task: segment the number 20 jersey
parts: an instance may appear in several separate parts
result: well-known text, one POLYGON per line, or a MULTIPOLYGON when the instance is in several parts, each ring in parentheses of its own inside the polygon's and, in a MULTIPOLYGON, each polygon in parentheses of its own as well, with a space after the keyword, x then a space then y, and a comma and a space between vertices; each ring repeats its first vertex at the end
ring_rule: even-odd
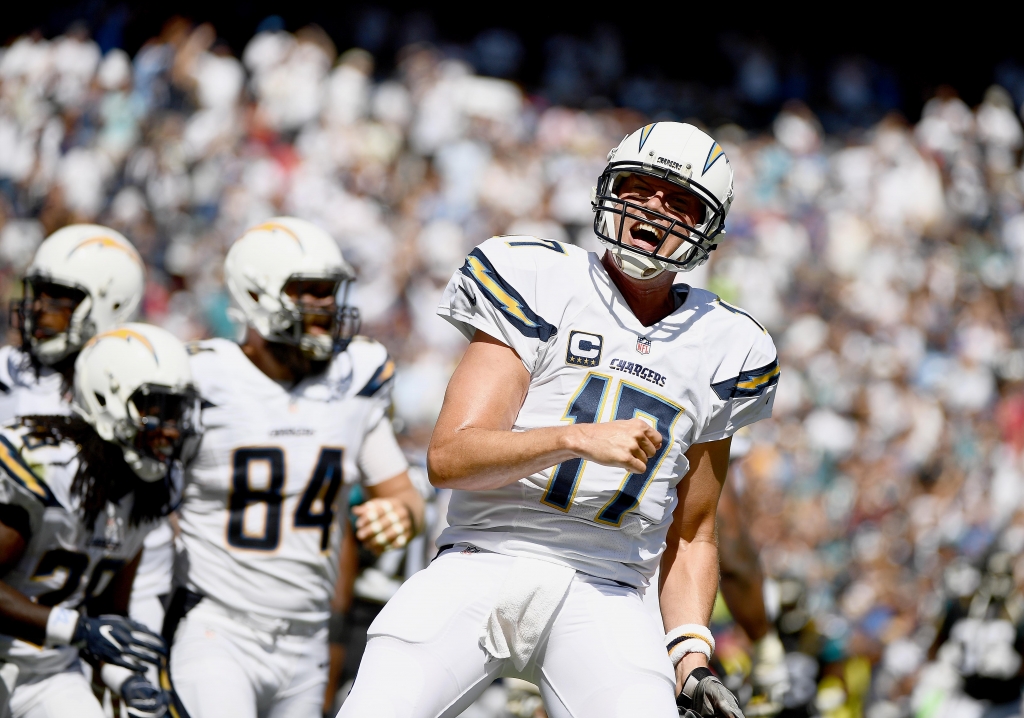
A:
POLYGON ((648 328, 642 325, 626 304, 597 255, 571 245, 528 237, 494 237, 473 250, 444 292, 438 312, 470 338, 479 329, 515 349, 530 374, 529 390, 512 430, 642 417, 664 437, 661 450, 649 460, 644 475, 574 459, 492 491, 454 491, 440 545, 464 542, 504 554, 530 556, 565 564, 582 572, 636 586, 645 586, 658 565, 677 500, 676 486, 689 469, 685 453, 692 444, 727 438, 741 427, 770 416, 779 373, 776 351, 770 336, 752 317, 704 290, 675 285, 681 304, 672 314, 648 328))
POLYGON ((275 382, 254 365, 234 342, 215 338, 190 345, 192 374, 203 400, 203 439, 198 454, 187 469, 184 497, 180 510, 183 582, 190 589, 232 609, 275 619, 315 623, 327 620, 337 572, 337 555, 341 535, 336 516, 345 494, 339 489, 359 478, 357 460, 365 434, 387 417, 394 366, 382 345, 358 336, 322 375, 307 378, 291 389, 275 382))
MULTIPOLYGON (((69 441, 58 443, 40 441, 25 428, 13 423, 0 428, 0 504, 20 507, 27 513, 29 538, 21 559, 3 578, 4 583, 42 605, 77 609, 103 594, 120 571, 142 548, 145 535, 156 525, 149 522, 132 527, 129 520, 134 494, 128 494, 117 503, 109 502, 90 529, 79 516, 77 499, 72 495, 71 488, 78 465, 77 446, 69 441)), ((44 648, 6 636, 0 636, 0 661, 11 661, 20 665, 22 681, 31 676, 52 675, 65 669, 78 658, 78 649, 71 647, 44 648)))

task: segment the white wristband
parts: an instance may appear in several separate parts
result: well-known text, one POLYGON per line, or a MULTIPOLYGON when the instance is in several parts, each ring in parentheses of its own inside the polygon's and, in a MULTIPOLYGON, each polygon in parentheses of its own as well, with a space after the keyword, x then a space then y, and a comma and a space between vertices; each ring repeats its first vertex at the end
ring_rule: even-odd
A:
POLYGON ((705 626, 698 624, 684 624, 673 629, 666 634, 665 639, 666 648, 671 651, 675 645, 680 643, 680 639, 698 639, 704 642, 709 648, 712 653, 716 648, 715 640, 710 630, 705 626))
POLYGON ((127 679, 138 674, 135 672, 121 666, 106 663, 102 665, 101 674, 102 682, 119 697, 121 696, 121 689, 127 679))
POLYGON ((45 647, 51 647, 71 644, 80 616, 77 611, 58 607, 53 607, 48 617, 46 629, 45 647))
POLYGON ((688 638, 677 644, 670 650, 669 655, 673 667, 677 666, 680 661, 687 655, 693 653, 700 653, 706 656, 710 661, 711 655, 711 650, 706 642, 697 638, 688 638))

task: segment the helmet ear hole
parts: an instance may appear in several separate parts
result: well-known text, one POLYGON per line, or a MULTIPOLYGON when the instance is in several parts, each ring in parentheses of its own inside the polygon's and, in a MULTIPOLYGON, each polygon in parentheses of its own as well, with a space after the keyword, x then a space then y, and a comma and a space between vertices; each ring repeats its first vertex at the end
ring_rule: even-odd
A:
POLYGON ((105 397, 101 394, 97 392, 93 392, 94 396, 101 407, 106 407, 106 401, 105 397))

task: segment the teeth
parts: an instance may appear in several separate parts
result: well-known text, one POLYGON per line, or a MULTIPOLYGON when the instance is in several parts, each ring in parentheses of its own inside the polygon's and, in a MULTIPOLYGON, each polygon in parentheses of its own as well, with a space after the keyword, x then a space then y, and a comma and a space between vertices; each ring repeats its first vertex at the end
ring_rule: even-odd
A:
POLYGON ((656 239, 660 239, 661 234, 661 230, 650 224, 645 222, 639 222, 635 227, 635 231, 646 231, 650 232, 655 235, 656 239))

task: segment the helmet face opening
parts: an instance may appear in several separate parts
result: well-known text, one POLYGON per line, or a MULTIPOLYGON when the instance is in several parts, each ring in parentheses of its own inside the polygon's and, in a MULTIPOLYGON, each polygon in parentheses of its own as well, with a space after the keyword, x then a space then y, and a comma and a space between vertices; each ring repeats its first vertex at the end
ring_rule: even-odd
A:
POLYGON ((188 461, 187 449, 196 447, 200 430, 200 401, 198 393, 193 389, 178 390, 159 385, 143 384, 130 397, 126 407, 131 436, 129 445, 138 454, 168 466, 176 460, 188 461))
POLYGON ((592 205, 595 214, 594 232, 603 241, 616 247, 659 262, 671 271, 687 271, 703 263, 715 247, 715 237, 724 230, 724 207, 711 192, 697 182, 676 177, 668 172, 658 172, 633 162, 611 163, 601 175, 592 205), (698 225, 694 226, 677 217, 653 210, 638 202, 618 197, 617 190, 623 175, 634 174, 669 182, 697 198, 704 209, 698 225), (654 239, 655 246, 649 250, 622 240, 627 218, 651 225, 657 229, 661 236, 654 239), (666 257, 660 253, 670 236, 681 240, 681 246, 666 257))
POLYGON ((359 330, 360 322, 358 310, 348 304, 348 295, 353 279, 349 276, 341 273, 328 276, 292 275, 283 285, 280 298, 282 308, 275 334, 275 340, 297 347, 313 359, 323 360, 344 350, 359 330))
POLYGON ((19 332, 24 350, 30 351, 38 344, 67 334, 71 328, 74 313, 88 293, 82 288, 55 282, 40 276, 28 276, 23 281, 23 295, 21 299, 12 300, 10 308, 10 325, 19 332))

